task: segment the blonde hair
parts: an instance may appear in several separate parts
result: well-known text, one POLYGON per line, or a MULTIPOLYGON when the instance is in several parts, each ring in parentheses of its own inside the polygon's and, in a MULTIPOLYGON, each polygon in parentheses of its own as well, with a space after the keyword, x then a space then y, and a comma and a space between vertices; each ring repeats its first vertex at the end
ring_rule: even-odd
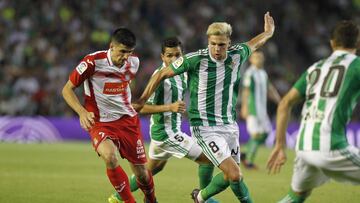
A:
POLYGON ((215 22, 211 24, 210 24, 207 30, 207 36, 214 35, 225 35, 229 37, 230 37, 232 33, 232 29, 231 25, 225 22, 215 22))

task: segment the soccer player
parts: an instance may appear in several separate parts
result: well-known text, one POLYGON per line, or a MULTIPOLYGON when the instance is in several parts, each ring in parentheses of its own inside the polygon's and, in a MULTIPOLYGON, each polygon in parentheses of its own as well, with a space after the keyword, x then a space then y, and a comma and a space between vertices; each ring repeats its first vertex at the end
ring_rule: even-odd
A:
POLYGON ((136 177, 137 184, 145 194, 145 202, 156 202, 154 190, 154 185, 151 173, 145 168, 146 159, 145 150, 140 130, 140 125, 138 116, 131 104, 131 94, 129 83, 134 77, 139 67, 139 60, 137 56, 132 55, 136 42, 135 35, 129 30, 125 28, 119 28, 113 32, 109 49, 104 51, 99 51, 85 56, 71 74, 62 91, 63 97, 69 105, 79 116, 81 126, 88 131, 91 137, 93 146, 98 154, 105 162, 107 175, 112 185, 126 203, 134 203, 135 200, 131 193, 127 175, 118 163, 118 153, 124 158, 128 160, 132 170, 136 177), (84 84, 84 89, 85 103, 83 107, 74 92, 75 88, 82 84, 84 84))
POLYGON ((303 108, 302 119, 296 146, 296 155, 290 192, 279 202, 288 202, 295 203, 304 202, 313 189, 332 179, 343 182, 349 182, 355 184, 360 184, 360 150, 348 144, 346 136, 346 125, 350 120, 352 112, 358 101, 360 94, 360 58, 355 55, 359 40, 359 29, 356 24, 350 21, 343 21, 338 23, 332 32, 330 42, 333 52, 330 56, 319 61, 310 66, 281 101, 278 107, 277 114, 277 127, 276 144, 269 158, 267 166, 270 173, 278 173, 286 160, 285 147, 286 143, 285 136, 290 113, 293 106, 304 98, 305 100, 303 108))
MULTIPOLYGON (((184 98, 187 87, 187 74, 184 73, 167 79, 163 80, 139 113, 152 113, 151 120, 150 133, 151 141, 149 151, 149 161, 147 165, 148 170, 154 175, 162 171, 166 164, 168 159, 173 156, 179 158, 185 157, 200 164, 198 172, 200 183, 200 188, 204 188, 208 185, 212 178, 214 166, 206 157, 203 153, 199 145, 188 135, 181 131, 181 115, 185 110, 184 98)), ((174 61, 182 55, 182 49, 181 42, 175 37, 170 37, 163 41, 161 49, 161 58, 164 64, 155 70, 154 74, 164 68, 168 66, 174 61)), ((109 197, 109 203, 118 203, 121 199, 117 193, 109 197)), ((135 176, 131 176, 130 180, 131 192, 138 189, 135 179, 135 176)), ((208 203, 217 201, 211 199, 208 203)))
POLYGON ((268 79, 268 75, 264 69, 264 62, 265 60, 263 52, 257 51, 250 56, 249 60, 251 65, 246 71, 244 75, 242 95, 242 99, 241 114, 244 119, 246 119, 246 124, 247 130, 250 135, 250 139, 247 144, 246 152, 242 162, 245 168, 251 169, 255 169, 257 168, 254 162, 258 146, 264 143, 272 128, 267 112, 267 96, 276 103, 279 103, 281 97, 275 88, 268 79))
POLYGON ((189 77, 190 99, 190 108, 189 113, 192 135, 196 138, 204 153, 213 164, 223 171, 214 177, 208 186, 201 190, 195 188, 191 195, 195 202, 203 202, 218 193, 226 189, 229 185, 236 196, 241 202, 252 202, 246 185, 243 180, 239 165, 240 161, 239 144, 239 132, 235 116, 235 106, 240 79, 240 67, 250 54, 264 44, 268 39, 272 37, 275 27, 273 19, 268 12, 264 16, 265 23, 264 28, 264 32, 247 42, 230 46, 230 38, 232 31, 231 26, 227 23, 214 23, 209 26, 207 31, 208 41, 208 48, 191 53, 179 58, 170 65, 162 69, 152 76, 147 86, 142 95, 135 105, 135 109, 141 109, 142 107, 158 86, 163 79, 171 77, 187 72, 189 77))

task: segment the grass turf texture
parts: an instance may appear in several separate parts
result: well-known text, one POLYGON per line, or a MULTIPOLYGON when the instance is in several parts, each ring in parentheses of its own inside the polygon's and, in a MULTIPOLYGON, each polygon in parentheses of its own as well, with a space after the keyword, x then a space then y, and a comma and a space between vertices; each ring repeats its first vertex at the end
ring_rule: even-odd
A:
MULTIPOLYGON (((105 173, 104 165, 93 149, 90 143, 68 143, 46 144, 20 144, 0 143, 0 203, 64 203, 92 203, 107 202, 107 198, 113 191, 105 173)), ((159 203, 191 203, 190 193, 198 184, 197 165, 190 160, 171 158, 164 170, 155 177, 156 191, 159 203)), ((289 188, 292 171, 292 162, 294 155, 293 151, 288 152, 288 161, 282 170, 281 174, 269 176, 265 170, 265 163, 270 150, 266 148, 260 148, 257 159, 260 169, 256 171, 243 170, 247 184, 254 202, 262 203, 275 202, 285 195, 289 188)), ((332 182, 314 190, 307 202, 312 203, 335 202, 360 202, 360 196, 359 187, 332 182)), ((227 190, 215 197, 223 203, 237 202, 229 187, 227 190)), ((138 202, 142 202, 143 194, 138 190, 134 194, 138 202)), ((129 168, 126 160, 121 159, 120 163, 129 174, 129 168)))

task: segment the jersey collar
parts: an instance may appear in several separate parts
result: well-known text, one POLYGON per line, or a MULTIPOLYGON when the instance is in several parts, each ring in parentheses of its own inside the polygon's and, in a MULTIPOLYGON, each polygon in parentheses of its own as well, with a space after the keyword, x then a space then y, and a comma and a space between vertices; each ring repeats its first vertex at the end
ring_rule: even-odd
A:
POLYGON ((337 55, 335 56, 347 54, 353 54, 349 52, 344 50, 336 50, 331 54, 333 55, 337 55))
POLYGON ((114 65, 111 59, 111 49, 108 49, 107 54, 107 59, 110 66, 114 66, 114 65))

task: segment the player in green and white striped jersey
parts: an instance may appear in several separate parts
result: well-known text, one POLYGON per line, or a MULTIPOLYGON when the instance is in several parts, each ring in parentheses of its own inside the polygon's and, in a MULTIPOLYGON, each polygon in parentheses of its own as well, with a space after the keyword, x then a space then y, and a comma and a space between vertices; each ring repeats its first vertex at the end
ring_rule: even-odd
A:
POLYGON ((279 202, 293 202, 291 203, 303 202, 313 189, 325 183, 330 179, 343 182, 349 182, 355 184, 360 184, 360 150, 348 144, 346 137, 346 125, 349 121, 353 110, 358 102, 360 95, 360 58, 355 55, 359 41, 359 29, 356 24, 350 21, 341 21, 334 29, 331 36, 331 45, 333 52, 329 57, 319 61, 312 65, 300 78, 282 100, 279 105, 277 113, 277 129, 276 144, 274 149, 269 158, 268 167, 270 173, 277 173, 286 160, 285 149, 285 138, 287 123, 291 109, 296 103, 305 98, 305 102, 303 106, 302 120, 297 141, 295 163, 290 193, 279 202))
POLYGON ((281 98, 278 92, 268 79, 268 75, 264 69, 265 58, 263 52, 259 51, 255 51, 249 59, 251 66, 245 71, 243 82, 242 96, 241 115, 246 121, 247 130, 250 135, 250 139, 246 146, 246 153, 242 154, 241 160, 245 168, 252 169, 256 169, 254 161, 258 147, 265 142, 266 139, 272 128, 270 120, 267 113, 267 97, 268 97, 278 104, 281 98))
MULTIPOLYGON (((184 98, 187 87, 187 74, 185 73, 166 79, 161 82, 159 86, 141 110, 140 113, 145 114, 152 114, 151 118, 150 133, 151 141, 149 149, 149 160, 147 164, 147 168, 154 175, 162 171, 166 164, 168 159, 173 156, 179 158, 185 157, 199 163, 199 167, 198 174, 200 182, 200 188, 204 188, 208 185, 212 178, 214 166, 202 152, 201 147, 189 136, 181 131, 181 115, 185 110, 184 98)), ((181 42, 175 37, 169 37, 162 42, 161 57, 163 64, 153 72, 154 74, 167 66, 182 55, 182 51, 181 42)), ((121 198, 117 193, 113 193, 109 198, 109 203, 121 203, 121 198)), ((130 178, 130 187, 132 192, 138 189, 137 183, 134 174, 130 178)), ((209 199, 206 203, 218 203, 213 199, 209 199)))
POLYGON ((191 53, 179 58, 168 67, 165 68, 152 76, 143 94, 139 100, 134 106, 137 110, 142 108, 142 107, 163 79, 187 72, 189 77, 190 99, 190 107, 189 114, 192 133, 201 147, 206 156, 210 159, 212 163, 220 168, 223 171, 215 176, 207 187, 201 190, 195 189, 192 193, 192 197, 196 203, 201 202, 201 203, 230 186, 232 190, 241 203, 252 202, 247 188, 243 180, 239 165, 240 161, 239 132, 235 116, 235 107, 238 91, 240 84, 240 67, 253 51, 260 47, 273 35, 275 27, 273 19, 268 12, 264 16, 264 32, 258 35, 246 43, 241 43, 230 46, 230 38, 232 30, 231 26, 226 23, 214 23, 209 26, 207 31, 208 41, 208 48, 191 53))

